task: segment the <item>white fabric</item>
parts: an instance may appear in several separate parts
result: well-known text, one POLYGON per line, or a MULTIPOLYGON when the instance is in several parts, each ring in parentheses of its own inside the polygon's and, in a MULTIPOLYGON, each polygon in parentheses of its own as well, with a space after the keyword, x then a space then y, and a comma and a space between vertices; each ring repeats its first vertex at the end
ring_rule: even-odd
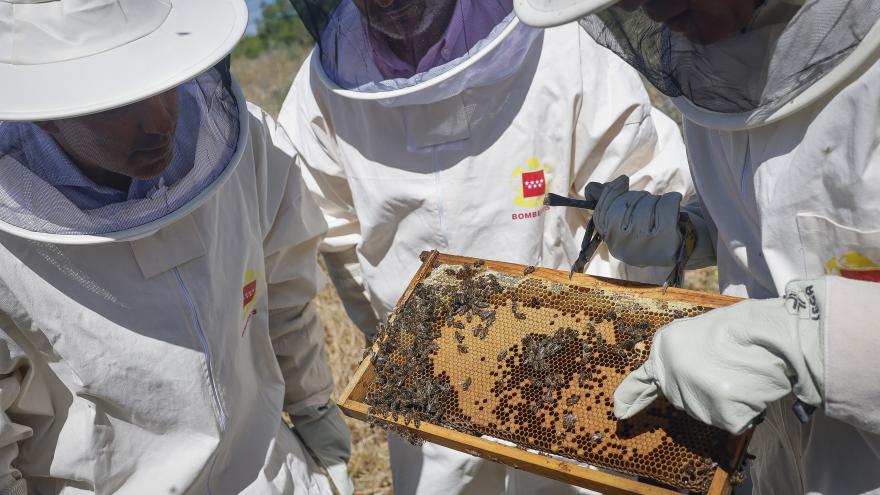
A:
POLYGON ((338 252, 324 252, 323 257, 327 272, 342 302, 348 316, 364 334, 367 342, 372 342, 378 331, 379 320, 372 308, 368 292, 365 287, 360 263, 357 258, 356 248, 352 247, 344 251, 338 252))
POLYGON ((229 54, 247 29, 248 13, 244 0, 49 0, 45 1, 3 0, 0 4, 0 79, 6 88, 27 88, 22 90, 0 92, 0 120, 41 121, 94 113, 126 105, 170 89, 204 72, 229 54))
POLYGON ((625 379, 614 392, 615 414, 619 419, 629 419, 651 404, 661 395, 674 406, 703 422, 736 434, 743 434, 772 402, 776 402, 792 392, 807 405, 818 406, 822 403, 821 391, 824 385, 824 368, 822 352, 822 314, 828 311, 824 279, 789 284, 785 297, 763 300, 749 300, 696 317, 675 321, 655 333, 648 360, 625 379))
MULTIPOLYGON (((829 274, 878 279, 880 260, 880 152, 878 136, 880 108, 880 66, 876 65, 844 90, 787 120, 756 129, 740 131, 720 131, 685 122, 686 138, 694 181, 715 238, 721 290, 728 295, 756 298, 778 297, 790 280, 816 278, 829 274)), ((878 285, 830 278, 828 287, 830 314, 825 325, 826 407, 818 411, 809 425, 800 425, 790 410, 790 403, 782 402, 771 405, 765 422, 758 428, 751 448, 758 457, 753 468, 755 494, 853 494, 880 493, 880 415, 880 397, 875 365, 880 346, 876 325, 878 285)))
MULTIPOLYGON (((678 128, 671 120, 652 109, 638 75, 591 40, 574 24, 534 35, 522 63, 512 72, 504 53, 489 53, 481 60, 480 71, 508 71, 511 75, 492 84, 470 87, 450 98, 426 105, 397 105, 339 97, 323 84, 312 61, 299 72, 279 118, 280 123, 293 138, 305 166, 306 179, 331 227, 322 250, 339 253, 355 248, 374 313, 383 317, 391 310, 419 266, 419 252, 432 249, 469 256, 567 269, 576 257, 588 215, 565 209, 544 210, 542 190, 580 198, 588 181, 607 181, 621 174, 630 174, 634 188, 656 192, 675 191, 688 195, 690 190, 678 128)), ((391 443, 396 494, 533 493, 526 487, 505 492, 512 470, 429 444, 420 450, 391 443)), ((669 270, 632 268, 611 259, 603 248, 590 267, 590 273, 662 283, 669 270)), ((540 493, 564 493, 572 489, 553 482, 554 488, 540 493)), ((424 89, 423 101, 433 101, 433 87, 424 89)), ((363 301, 363 292, 347 291, 363 301)))
POLYGON ((44 64, 89 56, 121 46, 154 32, 166 19, 172 8, 170 0, 54 0, 38 2, 17 0, 8 0, 0 4, 0 57, 0 63, 15 64, 44 64))
POLYGON ((514 5, 517 16, 527 25, 538 27, 551 27, 567 23, 599 11, 618 2, 620 0, 514 0, 514 5))
POLYGON ((324 281, 315 256, 326 226, 293 161, 287 136, 256 108, 252 108, 251 133, 236 172, 209 200, 188 216, 141 240, 88 246, 67 246, 36 242, 0 233, 0 477, 23 475, 31 493, 50 494, 98 493, 287 494, 330 494, 330 485, 280 418, 283 409, 292 414, 308 406, 327 403, 333 384, 323 353, 324 332, 310 304, 324 281))
MULTIPOLYGON (((330 90, 342 97, 377 101, 386 106, 422 105, 439 102, 459 94, 469 88, 491 85, 510 76, 523 62, 528 55, 528 49, 540 34, 540 30, 522 29, 518 20, 511 15, 503 24, 496 27, 490 35, 495 37, 481 40, 478 45, 485 48, 481 51, 471 50, 465 55, 427 73, 419 73, 408 79, 389 80, 368 84, 357 90, 342 89, 328 76, 320 62, 320 52, 314 51, 310 58, 316 73, 330 90)), ((361 67, 367 78, 380 80, 379 71, 375 64, 361 67)))
POLYGON ((342 463, 337 463, 326 467, 327 472, 329 477, 332 481, 335 488, 336 488, 340 495, 353 495, 355 490, 354 485, 349 475, 347 465, 342 463))
POLYGON ((324 467, 333 484, 342 495, 351 495, 353 491, 353 485, 347 470, 347 464, 351 456, 351 444, 350 431, 344 420, 344 414, 334 401, 330 400, 324 405, 301 408, 297 413, 290 416, 294 430, 300 439, 320 465, 324 467))

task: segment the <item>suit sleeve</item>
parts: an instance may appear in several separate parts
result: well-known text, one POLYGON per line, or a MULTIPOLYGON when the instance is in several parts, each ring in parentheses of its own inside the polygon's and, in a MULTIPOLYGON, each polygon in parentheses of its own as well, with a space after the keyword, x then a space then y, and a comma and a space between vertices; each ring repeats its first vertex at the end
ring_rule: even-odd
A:
POLYGON ((0 332, 0 495, 25 495, 27 491, 27 482, 15 464, 20 452, 20 443, 34 436, 34 430, 29 419, 41 416, 49 418, 53 415, 48 389, 38 375, 38 371, 24 351, 11 340, 4 332, 0 332))
POLYGON ((863 431, 880 436, 880 382, 877 378, 877 357, 880 353, 880 333, 876 327, 880 314, 877 308, 877 302, 880 297, 880 284, 846 279, 839 277, 827 277, 827 301, 824 318, 823 335, 824 386, 825 411, 828 416, 851 425, 863 431))
POLYGON ((332 121, 322 105, 322 99, 313 91, 314 83, 309 64, 305 63, 297 76, 280 112, 279 124, 293 139, 297 158, 306 186, 314 198, 329 228, 328 233, 321 246, 328 273, 348 315, 369 340, 375 334, 378 320, 370 301, 370 295, 362 279, 356 249, 361 240, 360 227, 347 175, 338 157, 337 143, 333 136, 332 121))
MULTIPOLYGON (((570 190, 571 197, 584 198, 584 189, 589 182, 607 183, 621 175, 629 175, 632 190, 643 190, 656 194, 679 191, 686 199, 694 193, 684 145, 679 127, 674 121, 652 106, 646 89, 636 72, 606 49, 600 46, 580 28, 578 33, 582 87, 581 97, 574 103, 578 105, 575 131, 570 190)), ((591 274, 651 283, 662 283, 668 275, 668 268, 629 266, 612 257, 603 244, 586 270, 591 274)), ((568 213, 567 222, 577 230, 576 236, 580 239, 590 215, 573 211, 568 213)))
POLYGON ((333 388, 333 381, 324 346, 324 329, 314 307, 314 299, 326 281, 317 259, 319 246, 327 230, 323 216, 308 191, 294 159, 295 152, 287 135, 262 110, 252 107, 251 136, 255 153, 258 186, 261 191, 263 241, 265 257, 265 274, 269 298, 269 327, 274 351, 285 380, 284 410, 291 414, 312 406, 321 406, 327 403, 333 388))

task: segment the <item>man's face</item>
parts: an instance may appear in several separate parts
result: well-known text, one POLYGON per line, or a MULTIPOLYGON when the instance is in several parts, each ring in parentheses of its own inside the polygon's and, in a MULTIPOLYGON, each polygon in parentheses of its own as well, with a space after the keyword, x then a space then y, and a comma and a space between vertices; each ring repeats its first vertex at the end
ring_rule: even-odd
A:
POLYGON ((52 136, 59 145, 85 173, 92 178, 97 169, 135 179, 147 179, 161 175, 170 163, 173 155, 173 145, 179 110, 179 94, 177 88, 164 93, 121 108, 87 116, 44 122, 37 124, 52 136))
POLYGON ((692 41, 704 44, 711 44, 745 28, 750 21, 757 7, 764 0, 621 0, 619 6, 631 11, 641 7, 652 20, 662 23, 672 31, 682 33, 692 41))
POLYGON ((393 40, 407 40, 420 37, 430 30, 437 29, 439 24, 443 23, 441 31, 448 25, 449 17, 457 0, 353 0, 357 7, 367 18, 371 28, 393 40))

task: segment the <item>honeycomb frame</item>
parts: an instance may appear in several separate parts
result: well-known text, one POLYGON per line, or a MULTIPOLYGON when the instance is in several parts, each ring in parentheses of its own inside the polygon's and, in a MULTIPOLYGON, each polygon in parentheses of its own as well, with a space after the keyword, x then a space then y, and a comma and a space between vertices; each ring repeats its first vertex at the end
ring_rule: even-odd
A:
MULTIPOLYGON (((427 366, 425 373, 413 373, 412 382, 430 388, 437 384, 442 404, 442 417, 409 412, 383 403, 392 401, 395 391, 380 396, 389 371, 376 357, 382 353, 382 337, 364 359, 339 401, 341 408, 351 417, 372 422, 413 439, 428 441, 606 494, 673 494, 680 490, 715 495, 731 493, 731 481, 742 467, 749 435, 735 436, 700 423, 668 405, 662 398, 632 420, 621 422, 613 418, 613 389, 647 357, 653 332, 667 322, 738 302, 735 298, 678 289, 663 290, 654 286, 576 274, 571 281, 565 272, 442 254, 435 251, 423 254, 423 263, 389 319, 403 329, 416 326, 431 332, 427 340, 412 343, 427 366), (447 295, 429 311, 437 316, 428 324, 409 317, 414 304, 434 293, 447 295), (470 306, 459 301, 461 288, 478 280, 484 285, 476 288, 486 294, 470 306), (585 463, 609 470, 589 469, 585 463)), ((386 349, 388 360, 403 359, 395 351, 386 349)))

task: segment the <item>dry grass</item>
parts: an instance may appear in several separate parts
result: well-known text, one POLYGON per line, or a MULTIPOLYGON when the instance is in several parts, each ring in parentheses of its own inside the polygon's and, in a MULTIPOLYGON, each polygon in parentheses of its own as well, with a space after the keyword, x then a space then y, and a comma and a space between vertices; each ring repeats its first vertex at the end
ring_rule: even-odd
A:
MULTIPOLYGON (((308 54, 306 50, 275 50, 264 54, 255 59, 236 58, 232 69, 249 100, 259 105, 274 116, 278 112, 301 62, 308 54)), ((338 394, 352 376, 360 361, 365 344, 363 336, 347 316, 332 286, 328 285, 318 297, 317 306, 325 325, 329 359, 335 375, 338 394)), ((372 429, 362 422, 346 419, 352 431, 352 456, 349 469, 359 495, 387 495, 392 493, 389 459, 384 433, 372 429)), ((717 277, 714 268, 687 273, 686 286, 695 289, 713 291, 718 291, 717 277)), ((680 116, 674 115, 674 109, 662 95, 653 92, 652 98, 657 106, 680 120, 680 116)))
POLYGON ((288 92, 294 77, 302 62, 309 53, 307 49, 301 47, 288 50, 278 49, 266 52, 254 59, 239 57, 234 58, 232 69, 248 100, 260 106, 270 114, 276 117, 280 109, 282 103, 288 92))

